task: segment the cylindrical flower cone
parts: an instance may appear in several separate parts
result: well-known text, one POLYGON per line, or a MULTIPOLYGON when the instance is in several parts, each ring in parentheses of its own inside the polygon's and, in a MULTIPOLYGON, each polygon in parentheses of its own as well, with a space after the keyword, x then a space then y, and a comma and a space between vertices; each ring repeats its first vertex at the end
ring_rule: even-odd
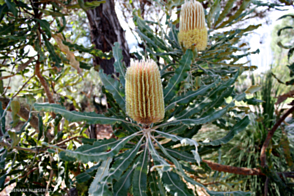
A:
POLYGON ((178 39, 180 43, 183 47, 185 49, 190 49, 194 50, 195 48, 200 51, 205 49, 207 45, 207 30, 205 26, 205 17, 204 10, 202 4, 197 1, 191 0, 192 1, 187 1, 183 4, 181 8, 180 21, 180 27, 178 37, 178 39))
POLYGON ((162 85, 161 81, 160 74, 157 64, 152 60, 146 61, 136 61, 131 63, 126 72, 126 83, 125 87, 126 101, 126 112, 131 118, 139 123, 144 124, 149 124, 161 121, 164 117, 164 102, 162 85))

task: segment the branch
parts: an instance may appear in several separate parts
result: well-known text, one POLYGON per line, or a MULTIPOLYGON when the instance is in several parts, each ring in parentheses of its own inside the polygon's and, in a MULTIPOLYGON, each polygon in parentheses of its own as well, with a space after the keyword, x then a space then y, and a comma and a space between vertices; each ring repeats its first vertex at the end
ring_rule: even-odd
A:
MULTIPOLYGON (((36 63, 35 69, 35 73, 39 79, 40 82, 44 88, 46 94, 48 99, 49 103, 55 103, 54 100, 52 93, 51 93, 48 85, 46 81, 42 75, 40 71, 40 63, 38 60, 36 63)), ((54 119, 56 115, 55 114, 55 113, 51 112, 51 115, 54 119)))
POLYGON ((24 63, 19 65, 17 71, 18 72, 19 72, 25 69, 35 58, 33 57, 31 57, 28 61, 24 63))
POLYGON ((38 60, 36 63, 35 69, 35 73, 39 79, 40 82, 44 88, 46 94, 48 98, 49 103, 55 103, 53 97, 52 93, 51 93, 48 85, 46 81, 43 77, 40 71, 40 63, 38 60))
MULTIPOLYGON (((29 113, 30 113, 28 109, 26 107, 22 106, 21 107, 18 113, 19 116, 27 121, 28 121, 29 117, 29 113)), ((31 126, 38 132, 39 132, 38 123, 38 118, 34 115, 32 115, 29 123, 30 123, 31 126)), ((3 107, 6 108, 10 100, 11 99, 0 97, 0 101, 3 103, 3 107)))
POLYGON ((267 177, 265 182, 264 191, 264 196, 267 196, 268 194, 268 188, 269 182, 269 178, 267 177))
POLYGON ((0 77, 0 81, 1 80, 5 79, 10 78, 16 75, 17 74, 13 74, 11 75, 0 77))
POLYGON ((18 91, 14 94, 12 98, 15 98, 20 92, 20 91, 24 90, 23 89, 34 76, 35 78, 35 75, 34 75, 30 77, 18 91))
POLYGON ((6 147, 15 149, 19 151, 22 150, 22 151, 26 151, 34 153, 43 152, 47 150, 47 148, 41 149, 34 148, 36 149, 25 148, 18 146, 12 147, 11 144, 7 143, 3 141, 1 141, 0 144, 2 146, 6 146, 6 147))
MULTIPOLYGON (((202 159, 203 162, 207 163, 209 167, 213 170, 221 172, 225 172, 230 173, 242 175, 258 175, 267 176, 263 173, 262 173, 260 169, 255 168, 251 169, 252 168, 237 167, 226 165, 222 165, 217 163, 211 162, 213 161, 204 160, 202 159)), ((294 178, 294 172, 275 172, 281 177, 294 178)))
POLYGON ((284 177, 294 178, 294 172, 282 172, 277 174, 282 175, 286 176, 284 177))
POLYGON ((293 112, 294 112, 294 106, 291 106, 293 107, 289 109, 276 123, 273 127, 268 133, 268 134, 263 144, 261 151, 260 159, 261 161, 261 166, 264 167, 265 167, 266 163, 266 150, 275 132, 280 125, 285 119, 287 116, 293 112))
POLYGON ((233 173, 233 174, 246 175, 265 175, 260 170, 260 169, 253 168, 252 170, 251 168, 237 167, 231 166, 218 164, 211 161, 205 160, 201 160, 204 162, 208 164, 211 169, 222 172, 233 173))
POLYGON ((52 181, 54 172, 53 169, 52 165, 53 159, 51 155, 50 156, 50 163, 51 169, 49 179, 48 185, 47 183, 45 194, 47 195, 50 185, 52 181))
POLYGON ((74 140, 78 138, 85 138, 82 136, 76 136, 69 138, 62 141, 56 144, 54 144, 58 146, 62 145, 71 140, 74 140))

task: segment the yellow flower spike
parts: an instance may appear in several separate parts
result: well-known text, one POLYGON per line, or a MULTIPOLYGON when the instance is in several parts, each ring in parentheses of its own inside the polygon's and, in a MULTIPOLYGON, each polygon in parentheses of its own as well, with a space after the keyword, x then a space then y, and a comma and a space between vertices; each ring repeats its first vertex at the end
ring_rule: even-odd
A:
POLYGON ((200 51, 205 49, 207 45, 207 30, 205 26, 205 17, 204 10, 202 4, 197 1, 193 0, 189 1, 185 1, 181 8, 180 21, 180 27, 178 37, 178 39, 180 43, 183 47, 185 49, 190 49, 194 50, 195 48, 200 51))
POLYGON ((139 123, 144 124, 149 124, 153 123, 158 122, 164 118, 164 102, 162 85, 161 81, 160 74, 157 64, 152 60, 148 60, 146 61, 136 61, 131 63, 126 72, 126 82, 125 86, 126 102, 126 112, 131 118, 139 123))

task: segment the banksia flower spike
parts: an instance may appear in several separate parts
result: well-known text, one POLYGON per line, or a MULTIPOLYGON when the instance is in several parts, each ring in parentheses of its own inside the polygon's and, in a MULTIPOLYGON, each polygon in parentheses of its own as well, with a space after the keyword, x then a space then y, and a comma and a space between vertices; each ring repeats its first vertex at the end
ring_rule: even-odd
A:
POLYGON ((152 60, 146 61, 136 61, 131 63, 126 72, 126 84, 125 88, 126 98, 126 112, 131 118, 139 123, 148 125, 152 123, 158 122, 164 118, 164 105, 162 85, 161 81, 160 74, 157 64, 152 60))
POLYGON ((197 1, 193 0, 189 1, 185 1, 181 8, 180 21, 180 27, 178 37, 178 39, 180 43, 183 47, 185 49, 192 49, 203 50, 206 48, 207 44, 207 30, 205 26, 205 17, 204 10, 202 4, 197 1))

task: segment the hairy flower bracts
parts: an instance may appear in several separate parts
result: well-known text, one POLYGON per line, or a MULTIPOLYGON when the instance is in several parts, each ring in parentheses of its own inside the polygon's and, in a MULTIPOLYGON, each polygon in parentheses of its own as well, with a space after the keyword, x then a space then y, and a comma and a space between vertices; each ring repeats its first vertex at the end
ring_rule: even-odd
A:
POLYGON ((184 49, 192 49, 203 50, 206 48, 207 44, 207 30, 205 26, 205 17, 204 10, 202 4, 197 1, 191 0, 193 1, 187 1, 183 4, 181 8, 180 21, 180 27, 178 37, 178 39, 180 43, 184 49))
POLYGON ((138 61, 132 62, 126 73, 126 85, 125 89, 126 97, 126 112, 131 118, 139 123, 145 124, 149 124, 153 123, 158 122, 164 118, 164 108, 163 93, 161 81, 160 74, 157 64, 152 60, 148 60, 146 61, 138 61))

